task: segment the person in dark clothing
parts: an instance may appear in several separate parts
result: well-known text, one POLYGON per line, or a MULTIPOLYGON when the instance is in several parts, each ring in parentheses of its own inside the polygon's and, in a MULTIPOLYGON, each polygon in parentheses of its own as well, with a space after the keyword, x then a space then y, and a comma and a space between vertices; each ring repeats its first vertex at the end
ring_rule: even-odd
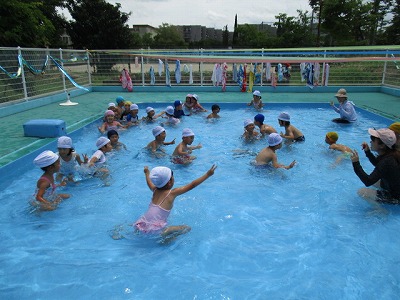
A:
POLYGON ((363 169, 359 161, 359 157, 357 151, 353 149, 351 158, 354 170, 356 174, 367 187, 379 183, 379 189, 361 188, 357 193, 368 201, 368 202, 376 204, 376 202, 394 204, 400 204, 400 152, 395 150, 396 136, 392 130, 385 128, 376 130, 372 129, 368 129, 371 139, 371 149, 365 141, 362 145, 362 147, 367 157, 375 167, 371 174, 368 175, 363 169), (371 150, 378 153, 378 157, 374 155, 371 150))

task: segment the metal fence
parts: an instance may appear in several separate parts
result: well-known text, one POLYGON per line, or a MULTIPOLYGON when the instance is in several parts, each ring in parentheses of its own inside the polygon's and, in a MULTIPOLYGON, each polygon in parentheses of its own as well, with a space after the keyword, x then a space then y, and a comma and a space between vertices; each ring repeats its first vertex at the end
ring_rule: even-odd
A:
POLYGON ((64 49, 0 48, 0 103, 15 101, 26 101, 53 93, 67 91, 84 86, 98 86, 121 85, 120 76, 123 69, 128 70, 134 86, 176 85, 210 86, 222 83, 215 81, 215 67, 227 62, 226 73, 226 82, 228 86, 238 85, 237 71, 246 66, 247 87, 251 79, 255 87, 272 85, 281 86, 301 86, 307 83, 304 73, 304 63, 312 64, 315 72, 312 85, 323 85, 326 80, 328 85, 343 86, 375 86, 383 85, 400 87, 400 46, 383 46, 381 47, 346 48, 284 49, 266 50, 262 49, 242 50, 140 50, 94 50, 88 51, 64 49), (329 64, 329 77, 325 76, 329 64), (278 71, 278 66, 282 67, 282 72, 278 71), (179 68, 176 67, 179 60, 179 68))

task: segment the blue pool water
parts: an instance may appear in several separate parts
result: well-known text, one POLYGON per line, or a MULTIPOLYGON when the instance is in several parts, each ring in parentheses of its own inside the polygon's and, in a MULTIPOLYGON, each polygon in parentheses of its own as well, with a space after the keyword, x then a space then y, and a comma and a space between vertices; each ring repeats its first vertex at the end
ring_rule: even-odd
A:
MULTIPOLYGON (((396 299, 400 293, 400 259, 396 249, 399 243, 400 211, 397 206, 383 206, 382 210, 374 209, 356 194, 363 185, 353 171, 350 159, 333 166, 338 154, 330 152, 323 140, 327 131, 339 132, 339 142, 360 150, 361 142, 370 140, 366 129, 385 127, 391 122, 359 109, 359 121, 352 125, 333 124, 330 120, 338 115, 326 104, 284 104, 268 105, 264 111, 266 122, 280 131, 276 118, 281 111, 290 112, 294 125, 303 131, 307 142, 282 147, 277 153, 279 162, 287 164, 296 159, 297 165, 291 170, 256 169, 251 163, 257 152, 267 145, 266 139, 248 145, 239 138, 243 132, 243 121, 258 113, 244 104, 221 104, 221 119, 214 122, 205 121, 205 114, 186 117, 178 127, 167 127, 167 140, 180 141, 182 128, 189 127, 196 133, 194 145, 200 142, 204 148, 193 151, 197 158, 190 166, 173 165, 168 158, 154 158, 142 149, 153 139, 151 129, 157 124, 141 125, 120 133, 120 141, 127 145, 128 150, 109 154, 108 161, 112 176, 110 186, 104 186, 100 179, 88 179, 75 186, 69 186, 62 192, 71 193, 71 198, 62 203, 56 211, 34 213, 28 203, 41 172, 33 167, 17 176, 0 193, 1 208, 0 213, 1 237, 0 250, 0 298, 5 299, 39 298, 44 299, 323 299, 396 299), (130 226, 147 208, 151 195, 144 178, 143 167, 168 166, 174 170, 175 186, 181 186, 202 175, 214 163, 218 164, 215 175, 193 190, 177 198, 169 220, 171 225, 188 224, 193 230, 167 245, 161 245, 157 239, 146 238, 133 234, 130 226), (126 239, 113 240, 111 236, 115 229, 121 230, 126 239)), ((78 153, 93 154, 98 136, 97 122, 72 135, 78 153)), ((367 172, 373 171, 369 162, 361 152, 361 163, 367 172)), ((175 150, 173 145, 164 147, 169 155, 175 150)), ((156 111, 166 107, 161 104, 155 104, 156 111)), ((139 105, 142 116, 146 105, 139 105)))

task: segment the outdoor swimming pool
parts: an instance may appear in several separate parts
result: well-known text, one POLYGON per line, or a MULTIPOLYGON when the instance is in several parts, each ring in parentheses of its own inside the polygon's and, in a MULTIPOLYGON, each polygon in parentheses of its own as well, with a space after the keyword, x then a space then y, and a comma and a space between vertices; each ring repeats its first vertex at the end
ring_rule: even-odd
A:
MULTIPOLYGON (((338 154, 330 152, 324 138, 327 131, 338 131, 339 142, 359 150, 361 142, 370 140, 366 129, 385 127, 392 122, 359 109, 359 121, 352 125, 334 124, 330 120, 338 115, 326 104, 267 104, 263 112, 267 122, 281 132, 276 118, 281 111, 289 111, 294 125, 303 131, 307 142, 282 147, 277 153, 279 162, 287 164, 296 159, 297 165, 291 170, 256 169, 251 163, 257 152, 267 145, 265 139, 248 145, 239 138, 243 132, 243 120, 254 117, 258 112, 242 103, 228 104, 221 103, 221 120, 211 122, 204 119, 205 114, 186 117, 178 127, 166 127, 168 140, 180 141, 182 129, 189 126, 195 133, 194 145, 201 143, 204 147, 192 153, 198 157, 190 166, 173 165, 168 157, 154 158, 142 149, 153 139, 151 129, 158 124, 141 125, 120 133, 120 141, 127 145, 128 150, 109 154, 108 161, 112 176, 110 186, 104 186, 100 179, 89 179, 65 189, 72 196, 52 212, 33 213, 28 203, 42 172, 34 167, 18 176, 0 192, 2 207, 0 211, 1 236, 0 253, 1 269, 0 294, 2 299, 23 298, 59 299, 84 298, 111 299, 377 299, 396 299, 400 293, 399 257, 395 249, 400 241, 398 233, 400 209, 396 206, 383 206, 384 210, 375 210, 356 194, 363 185, 353 171, 350 160, 343 160, 338 166, 332 166, 338 154), (192 231, 168 245, 160 245, 157 241, 132 234, 130 225, 147 209, 151 196, 143 172, 143 167, 168 166, 174 170, 175 186, 181 186, 202 175, 214 163, 218 164, 215 175, 193 190, 177 198, 169 220, 170 224, 186 224, 192 227, 192 231), (126 238, 114 241, 110 236, 115 228, 121 229, 126 238)), ((93 154, 98 136, 97 122, 72 135, 77 153, 93 154)), ((361 164, 368 173, 373 167, 361 152, 361 164)), ((152 106, 158 111, 167 105, 157 103, 152 106)), ((166 152, 172 154, 174 145, 165 147, 166 152)), ((139 105, 141 116, 148 104, 139 105)))

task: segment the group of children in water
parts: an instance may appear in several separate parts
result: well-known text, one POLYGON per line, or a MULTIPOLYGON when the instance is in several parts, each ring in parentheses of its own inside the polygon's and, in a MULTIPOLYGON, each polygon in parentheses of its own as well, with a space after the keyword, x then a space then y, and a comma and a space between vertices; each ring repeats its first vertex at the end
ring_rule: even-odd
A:
MULTIPOLYGON (((199 103, 197 95, 188 94, 184 103, 179 100, 174 101, 174 106, 169 106, 157 115, 152 107, 146 107, 146 116, 139 120, 138 106, 117 96, 116 104, 110 102, 104 116, 104 123, 98 128, 101 133, 107 133, 107 137, 101 136, 96 142, 97 151, 89 158, 85 155, 81 156, 75 152, 71 138, 64 136, 60 137, 57 144, 58 154, 48 150, 35 157, 34 164, 41 168, 44 172, 37 182, 37 187, 34 204, 43 210, 54 210, 63 199, 69 198, 69 194, 55 194, 56 182, 61 186, 72 180, 78 166, 83 167, 87 175, 107 178, 109 171, 105 165, 107 153, 113 150, 127 149, 125 145, 119 141, 118 129, 137 125, 141 122, 151 122, 163 117, 162 126, 155 126, 152 130, 154 139, 145 147, 156 156, 165 156, 163 146, 175 144, 175 139, 167 143, 165 125, 178 125, 182 117, 198 112, 207 112, 199 103)), ((365 143, 361 144, 365 153, 375 167, 374 171, 369 175, 364 172, 359 162, 357 151, 337 143, 339 137, 336 132, 327 132, 325 139, 330 149, 342 152, 351 158, 355 172, 367 187, 380 181, 380 189, 361 189, 358 194, 372 202, 386 202, 394 204, 400 204, 400 155, 399 148, 400 123, 395 123, 386 129, 370 129, 371 141, 371 148, 365 143), (372 154, 371 150, 378 153, 377 158, 372 154)), ((166 167, 157 167, 151 170, 144 168, 147 185, 154 192, 148 211, 135 222, 134 226, 138 232, 160 234, 164 237, 172 237, 189 231, 190 227, 185 225, 175 226, 167 226, 167 220, 175 198, 199 185, 214 174, 216 167, 214 164, 205 174, 185 186, 173 189, 174 182, 173 171, 166 167)), ((284 139, 289 142, 306 142, 302 132, 290 123, 290 116, 286 111, 278 115, 278 124, 286 130, 279 133, 271 126, 264 123, 264 114, 258 113, 255 117, 244 121, 244 132, 242 137, 245 142, 251 142, 265 136, 269 145, 261 150, 255 158, 256 165, 271 165, 276 168, 290 169, 294 167, 295 161, 287 165, 279 164, 276 151, 280 149, 284 139), (256 125, 260 131, 255 131, 256 125)), ((196 157, 191 154, 193 150, 201 148, 201 144, 192 147, 195 135, 191 129, 185 127, 182 132, 182 141, 176 146, 172 156, 172 162, 176 164, 190 164, 196 157)), ((345 89, 340 89, 336 95, 340 107, 331 106, 341 115, 333 122, 344 123, 354 123, 357 117, 353 104, 347 101, 347 95, 345 89)), ((263 108, 260 91, 254 91, 253 98, 248 104, 258 110, 263 108)), ((220 107, 215 104, 207 119, 219 118, 220 107)))

